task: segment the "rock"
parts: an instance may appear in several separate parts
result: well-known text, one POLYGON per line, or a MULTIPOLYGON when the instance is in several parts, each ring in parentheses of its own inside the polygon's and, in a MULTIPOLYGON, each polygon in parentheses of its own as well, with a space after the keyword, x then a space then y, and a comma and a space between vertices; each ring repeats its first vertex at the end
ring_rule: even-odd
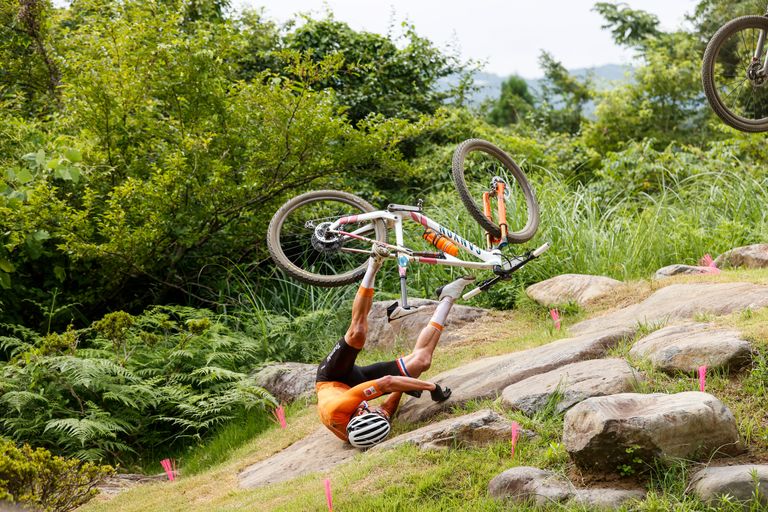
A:
POLYGON ((744 502, 752 500, 755 490, 759 488, 760 501, 761 505, 768 505, 768 465, 739 465, 735 466, 708 467, 698 472, 693 476, 689 488, 706 503, 716 505, 720 496, 729 495, 739 501, 744 502), (753 477, 753 473, 758 478, 756 483, 753 477))
POLYGON ((646 494, 645 490, 637 489, 623 489, 601 488, 588 488, 574 490, 571 501, 574 502, 591 510, 598 509, 616 510, 630 500, 642 500, 646 494))
POLYGON ((107 478, 97 486, 100 498, 111 498, 123 492, 140 485, 156 482, 161 482, 168 481, 168 477, 165 473, 154 475, 132 474, 127 473, 123 474, 118 474, 112 477, 107 478))
MULTIPOLYGON (((409 348, 413 347, 420 332, 428 323, 438 302, 433 300, 414 298, 408 301, 410 306, 422 307, 417 312, 392 322, 387 321, 386 309, 395 301, 378 301, 373 303, 368 319, 368 335, 365 348, 376 347, 392 347, 398 340, 409 348)), ((456 305, 452 308, 439 344, 444 345, 461 340, 462 336, 456 331, 460 328, 482 318, 489 313, 485 309, 461 305, 456 305)))
POLYGON ((736 331, 720 329, 711 324, 699 323, 689 323, 662 328, 636 342, 629 352, 631 356, 648 359, 655 367, 668 372, 694 372, 700 365, 705 365, 709 368, 738 368, 749 362, 751 355, 750 345, 736 331))
POLYGON ((491 480, 488 487, 490 496, 499 499, 511 499, 520 503, 530 501, 534 502, 538 505, 544 505, 567 500, 572 494, 572 486, 569 481, 551 471, 542 470, 534 467, 521 466, 509 469, 498 475, 491 480))
POLYGON ((280 452, 245 469, 238 476, 240 488, 250 489, 277 482, 288 480, 314 472, 325 471, 352 458, 356 454, 360 452, 347 443, 343 442, 324 427, 321 427, 305 438, 293 444, 280 452))
POLYGON ((697 314, 723 315, 749 308, 754 309, 768 305, 768 287, 749 283, 697 283, 671 285, 660 289, 642 302, 590 319, 578 323, 570 327, 569 332, 576 334, 594 333, 619 328, 623 328, 632 333, 636 332, 639 325, 691 319, 697 314))
POLYGON ((561 412, 588 398, 632 391, 638 378, 643 378, 623 359, 596 359, 569 364, 548 372, 524 379, 505 388, 502 393, 502 400, 504 405, 531 415, 545 408, 556 390, 561 397, 555 408, 556 412, 561 412))
POLYGON ((614 330, 604 333, 587 335, 555 341, 546 345, 508 354, 480 359, 429 378, 429 380, 450 387, 453 393, 448 401, 441 403, 433 402, 426 393, 419 399, 409 398, 400 409, 399 418, 407 422, 421 421, 434 415, 443 410, 470 400, 496 397, 509 385, 537 374, 544 373, 574 362, 601 357, 610 348, 616 345, 625 335, 624 330, 614 330))
MULTIPOLYGON (((474 413, 441 421, 398 436, 372 448, 372 450, 387 450, 406 444, 412 444, 425 449, 443 448, 457 446, 480 446, 501 440, 510 439, 511 422, 492 410, 486 409, 474 413)), ((529 432, 529 437, 534 433, 529 432)))
POLYGON ((654 279, 661 279, 677 275, 698 274, 709 274, 719 272, 711 267, 703 266, 696 266, 680 264, 675 264, 659 268, 654 275, 654 279))
POLYGON ((715 260, 715 264, 720 268, 742 267, 749 268, 764 268, 768 267, 768 244, 755 244, 732 249, 722 254, 715 260))
POLYGON ((685 392, 674 394, 645 394, 627 393, 587 399, 573 407, 565 416, 563 439, 565 447, 574 462, 585 469, 616 473, 619 468, 627 466, 635 471, 642 470, 651 459, 672 457, 693 460, 705 460, 717 456, 738 454, 741 450, 734 416, 726 406, 712 395, 698 392, 685 392))
POLYGON ((574 302, 582 306, 597 297, 606 293, 622 283, 609 277, 578 274, 562 274, 530 286, 526 290, 527 295, 536 302, 547 307, 574 302))
POLYGON ((288 362, 268 365, 257 371, 254 377, 257 385, 266 389, 282 403, 288 403, 300 398, 309 398, 313 396, 315 388, 315 379, 318 365, 288 362))

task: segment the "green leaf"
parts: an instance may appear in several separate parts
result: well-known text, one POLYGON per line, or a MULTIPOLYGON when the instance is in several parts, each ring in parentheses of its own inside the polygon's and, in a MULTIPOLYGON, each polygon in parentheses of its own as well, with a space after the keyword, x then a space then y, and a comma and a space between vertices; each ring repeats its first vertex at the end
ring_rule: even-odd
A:
POLYGON ((32 174, 27 168, 23 168, 18 170, 15 174, 15 180, 22 184, 25 184, 31 181, 33 178, 32 174))
POLYGON ((10 289, 11 285, 11 280, 9 274, 8 274, 4 272, 0 271, 0 287, 4 288, 5 289, 10 289))
POLYGON ((33 235, 33 239, 37 241, 43 241, 51 238, 51 237, 48 231, 44 230, 37 230, 33 235))
POLYGON ((35 163, 39 166, 43 166, 46 162, 46 155, 44 150, 40 149, 35 155, 35 163))
POLYGON ((74 167, 69 167, 69 172, 72 182, 76 184, 79 182, 81 175, 80 171, 78 168, 74 167))
POLYGON ((61 159, 52 159, 47 162, 46 167, 49 169, 58 169, 62 163, 61 159))
POLYGON ((73 181, 73 179, 69 170, 69 169, 65 167, 62 167, 55 170, 54 175, 57 178, 68 181, 73 181))
POLYGON ((30 162, 34 162, 36 159, 36 153, 27 153, 21 157, 23 161, 24 160, 30 162))
POLYGON ((13 272, 15 269, 14 265, 10 262, 9 261, 4 259, 0 259, 0 270, 5 271, 3 272, 9 273, 13 272))
POLYGON ((66 277, 66 273, 64 268, 60 266, 55 266, 53 270, 54 270, 54 274, 57 279, 61 282, 63 282, 64 281, 66 277))
POLYGON ((75 163, 82 161, 82 155, 80 151, 76 149, 68 149, 64 151, 64 155, 70 162, 75 163))

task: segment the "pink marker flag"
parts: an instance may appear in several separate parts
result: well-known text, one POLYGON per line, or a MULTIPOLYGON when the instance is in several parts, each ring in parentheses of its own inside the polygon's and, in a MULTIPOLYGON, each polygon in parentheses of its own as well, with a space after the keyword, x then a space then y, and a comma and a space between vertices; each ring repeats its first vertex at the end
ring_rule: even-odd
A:
POLYGON ((161 460, 161 465, 165 471, 170 481, 174 481, 177 473, 176 470, 175 460, 167 459, 168 458, 161 460))
POLYGON ((511 458, 514 457, 516 445, 519 437, 520 431, 519 424, 513 421, 511 427, 511 458))
POLYGON ((698 368, 699 384, 700 391, 703 392, 705 391, 707 365, 703 365, 698 368))
POLYGON ((560 328, 560 317, 558 309, 555 308, 550 310, 550 315, 552 318, 555 330, 559 330, 560 328))
POLYGON ((324 484, 325 482, 325 491, 327 504, 329 512, 332 512, 333 508, 332 500, 331 487, 330 479, 325 479, 324 484))
POLYGON ((287 425, 285 417, 285 412, 283 407, 284 406, 280 405, 273 410, 273 415, 280 425, 281 429, 285 429, 287 425))
POLYGON ((709 273, 713 273, 715 274, 720 273, 720 269, 716 265, 711 255, 707 253, 699 260, 699 265, 707 268, 709 273))

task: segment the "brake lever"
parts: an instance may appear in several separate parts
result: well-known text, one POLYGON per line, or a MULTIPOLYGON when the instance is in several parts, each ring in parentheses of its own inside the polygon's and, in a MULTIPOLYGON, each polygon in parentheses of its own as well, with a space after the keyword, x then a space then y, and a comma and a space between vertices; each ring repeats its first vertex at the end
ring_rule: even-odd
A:
POLYGON ((514 265, 508 269, 500 272, 494 277, 486 280, 481 283, 475 288, 462 296, 465 301, 488 289, 499 281, 510 279, 512 274, 526 264, 534 259, 538 258, 542 254, 551 247, 548 242, 532 251, 528 252, 514 265))

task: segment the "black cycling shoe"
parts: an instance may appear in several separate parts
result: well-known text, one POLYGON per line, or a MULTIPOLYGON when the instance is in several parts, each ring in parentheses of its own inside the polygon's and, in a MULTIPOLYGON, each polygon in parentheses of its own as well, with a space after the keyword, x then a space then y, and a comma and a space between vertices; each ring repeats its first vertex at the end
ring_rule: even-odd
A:
POLYGON ((441 402, 445 401, 449 399, 452 393, 451 389, 447 387, 443 388, 440 385, 436 384, 436 388, 430 392, 432 400, 436 402, 441 402))

